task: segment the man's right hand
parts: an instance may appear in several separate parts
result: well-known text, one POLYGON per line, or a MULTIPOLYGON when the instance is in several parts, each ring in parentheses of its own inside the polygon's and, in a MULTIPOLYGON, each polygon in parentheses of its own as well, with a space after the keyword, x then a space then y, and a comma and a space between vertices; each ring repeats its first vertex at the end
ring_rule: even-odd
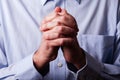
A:
MULTIPOLYGON (((56 59, 59 47, 59 44, 53 43, 52 44, 48 38, 47 40, 48 36, 46 35, 50 34, 52 35, 53 38, 55 36, 53 35, 52 34, 54 32, 50 31, 45 31, 45 32, 41 29, 40 29, 43 33, 42 32, 43 36, 42 34, 42 40, 39 48, 35 53, 33 57, 33 61, 35 66, 38 70, 44 68, 48 63, 49 65, 49 62, 56 59)), ((43 27, 45 27, 47 23, 49 22, 50 24, 53 18, 54 20, 57 16, 58 17, 57 11, 58 13, 60 10, 60 8, 56 8, 52 13, 45 17, 45 18, 42 22, 40 28, 43 27), (47 20, 48 22, 45 22, 46 19, 49 19, 47 20)), ((55 25, 56 27, 56 24, 52 24, 54 25, 50 25, 54 27, 55 25)))

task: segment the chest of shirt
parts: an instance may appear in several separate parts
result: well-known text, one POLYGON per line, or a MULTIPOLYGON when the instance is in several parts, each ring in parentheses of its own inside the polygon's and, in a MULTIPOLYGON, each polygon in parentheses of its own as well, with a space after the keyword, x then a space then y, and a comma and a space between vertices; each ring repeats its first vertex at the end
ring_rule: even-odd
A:
MULTIPOLYGON (((63 1, 65 0, 51 0, 46 2, 46 4, 42 5, 41 5, 39 0, 34 1, 24 0, 18 0, 20 1, 14 0, 10 1, 4 0, 1 1, 2 9, 2 14, 5 24, 9 24, 9 23, 13 25, 12 27, 18 27, 18 28, 22 27, 26 28, 27 26, 37 28, 41 27, 40 26, 40 24, 43 18, 47 15, 53 11, 56 6, 59 6, 66 9, 72 16, 74 16, 77 22, 78 26, 80 30, 80 32, 78 33, 85 34, 103 35, 113 35, 115 32, 117 20, 117 0, 116 1, 110 0, 103 0, 99 1, 99 0, 94 1, 86 0, 81 0, 81 1, 80 5, 77 1, 69 0, 63 1)), ((10 24, 9 27, 11 26, 10 24)), ((2 24, 4 24, 3 22, 2 24)))
MULTIPOLYGON (((1 3, 2 3, 1 7, 2 11, 2 27, 3 31, 4 39, 5 44, 6 52, 10 54, 11 53, 17 53, 21 56, 22 55, 26 56, 29 53, 37 49, 40 43, 41 37, 41 33, 39 30, 40 24, 43 18, 48 14, 53 11, 53 10, 56 6, 60 6, 63 8, 67 9, 67 10, 71 15, 75 17, 76 20, 80 31, 79 32, 78 37, 80 45, 86 49, 88 51, 89 51, 87 47, 85 46, 90 46, 91 50, 93 50, 98 40, 99 39, 99 47, 101 47, 102 48, 98 50, 102 50, 103 48, 100 44, 106 42, 104 39, 109 39, 112 45, 114 37, 111 38, 111 36, 115 36, 114 35, 116 30, 116 20, 117 14, 116 16, 117 8, 117 1, 109 0, 98 0, 94 1, 86 0, 81 1, 81 4, 79 4, 75 1, 69 0, 64 2, 64 0, 60 0, 60 2, 53 1, 51 0, 44 5, 45 6, 40 5, 38 0, 34 1, 24 0, 12 0, 10 1, 6 0, 2 0, 1 3), (96 37, 86 38, 88 36, 93 36, 93 35, 98 37, 100 38, 96 39, 96 37), (91 47, 91 41, 89 40, 94 40, 93 45, 93 47, 91 47), (85 38, 87 39, 81 38, 81 35, 85 35, 86 36, 85 38), (105 35, 106 35, 109 37, 110 35, 110 38, 105 38, 103 36, 105 35), (100 37, 98 36, 102 36, 103 37, 100 37)), ((109 45, 109 43, 107 43, 103 46, 105 47, 109 45)))

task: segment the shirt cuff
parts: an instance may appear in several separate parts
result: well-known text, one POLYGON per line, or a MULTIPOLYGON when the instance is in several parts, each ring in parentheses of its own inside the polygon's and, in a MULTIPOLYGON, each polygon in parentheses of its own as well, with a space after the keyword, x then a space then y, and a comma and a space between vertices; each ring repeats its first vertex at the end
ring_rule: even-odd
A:
POLYGON ((68 69, 70 75, 75 77, 75 79, 80 80, 95 80, 93 79, 97 80, 102 79, 100 75, 101 70, 102 72, 102 67, 100 63, 93 59, 92 56, 91 56, 87 53, 85 53, 86 59, 86 63, 82 68, 77 71, 77 73, 75 73, 72 71, 68 69))
MULTIPOLYGON (((72 66, 70 64, 69 66, 67 62, 67 70, 69 75, 74 77, 76 79, 79 74, 86 68, 88 64, 88 61, 85 53, 86 64, 80 69, 76 71, 78 72, 74 72, 73 68, 72 70, 68 68, 72 66)), ((80 80, 81 80, 81 79, 80 78, 80 80)))
POLYGON ((102 64, 100 63, 87 53, 85 53, 86 55, 86 65, 77 72, 76 77, 78 80, 103 80, 100 74, 102 70, 102 64))

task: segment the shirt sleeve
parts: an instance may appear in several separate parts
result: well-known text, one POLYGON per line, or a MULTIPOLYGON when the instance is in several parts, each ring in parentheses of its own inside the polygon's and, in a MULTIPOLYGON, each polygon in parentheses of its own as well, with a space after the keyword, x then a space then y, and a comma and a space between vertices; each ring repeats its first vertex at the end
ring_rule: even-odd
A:
POLYGON ((24 80, 22 79, 27 80, 42 80, 42 75, 39 74, 35 68, 33 64, 33 59, 32 61, 33 54, 32 54, 20 61, 14 64, 8 65, 7 58, 5 54, 4 45, 3 44, 3 40, 2 29, 1 28, 2 28, 0 24, 0 79, 1 80, 18 80, 16 79, 20 80, 24 80))
POLYGON ((18 80, 16 79, 20 80, 24 80, 22 79, 27 80, 42 80, 42 75, 39 74, 35 68, 33 64, 33 60, 32 59, 33 55, 32 54, 24 59, 14 64, 8 65, 7 62, 7 58, 3 52, 4 52, 1 47, 1 44, 0 46, 0 80, 18 80))
POLYGON ((36 69, 34 66, 33 61, 33 56, 34 52, 29 55, 21 60, 13 64, 11 64, 9 65, 7 61, 8 61, 7 58, 6 54, 5 53, 4 44, 2 31, 2 27, 0 27, 0 80, 18 80, 16 79, 21 80, 42 80, 43 77, 42 76, 36 69))
POLYGON ((113 55, 114 53, 113 57, 114 55, 113 59, 113 63, 109 64, 100 62, 95 59, 90 55, 86 52, 85 51, 86 57, 86 65, 81 69, 76 72, 78 73, 75 73, 69 70, 70 73, 77 76, 75 77, 79 80, 119 80, 120 78, 120 4, 118 10, 118 13, 117 22, 118 20, 117 25, 116 36, 114 48, 114 52, 113 55))
POLYGON ((7 57, 5 53, 4 44, 3 36, 4 38, 3 34, 2 29, 2 23, 1 8, 1 4, 0 6, 0 80, 42 80, 42 76, 38 73, 33 64, 33 59, 32 61, 33 53, 30 54, 32 55, 30 55, 18 62, 14 64, 9 65, 7 61, 7 57))
POLYGON ((69 72, 71 76, 75 77, 75 79, 80 80, 119 80, 120 78, 120 66, 119 68, 120 64, 120 60, 119 62, 120 58, 120 53, 119 55, 116 59, 115 63, 113 64, 108 64, 102 63, 93 58, 92 56, 87 53, 85 53, 86 55, 86 65, 82 68, 77 71, 77 73, 75 73, 69 69, 68 68, 68 72, 69 72))
POLYGON ((31 55, 20 61, 14 64, 8 66, 7 63, 6 57, 3 52, 0 46, 0 80, 18 80, 16 79, 20 80, 24 80, 22 79, 27 80, 42 80, 42 76, 38 73, 33 64, 32 56, 34 55, 31 55))
MULTIPOLYGON (((80 69, 77 73, 77 78, 81 80, 81 79, 86 80, 97 80, 95 79, 100 80, 119 80, 120 78, 120 66, 119 68, 120 64, 120 60, 116 65, 115 63, 111 64, 101 63, 96 60, 91 56, 87 53, 86 54, 86 62, 87 62, 86 66, 82 69, 80 69)), ((116 62, 118 58, 119 59, 120 59, 120 55, 116 58, 116 62)))

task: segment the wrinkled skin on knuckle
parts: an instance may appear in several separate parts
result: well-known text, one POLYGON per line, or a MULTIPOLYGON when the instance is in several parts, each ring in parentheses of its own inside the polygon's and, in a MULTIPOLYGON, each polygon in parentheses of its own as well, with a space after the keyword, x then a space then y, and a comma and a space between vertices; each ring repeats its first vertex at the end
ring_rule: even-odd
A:
POLYGON ((56 33, 56 38, 61 38, 62 37, 60 33, 56 33))
POLYGON ((62 33, 64 29, 62 26, 58 26, 57 29, 58 33, 62 33))
POLYGON ((56 26, 61 25, 61 22, 60 21, 56 21, 56 26))
POLYGON ((50 38, 49 34, 47 34, 44 36, 44 40, 45 38, 46 40, 50 38))
POLYGON ((68 20, 66 16, 61 16, 61 21, 65 21, 68 20))
POLYGON ((59 42, 59 45, 62 46, 63 46, 64 42, 65 42, 63 38, 61 38, 59 42))

